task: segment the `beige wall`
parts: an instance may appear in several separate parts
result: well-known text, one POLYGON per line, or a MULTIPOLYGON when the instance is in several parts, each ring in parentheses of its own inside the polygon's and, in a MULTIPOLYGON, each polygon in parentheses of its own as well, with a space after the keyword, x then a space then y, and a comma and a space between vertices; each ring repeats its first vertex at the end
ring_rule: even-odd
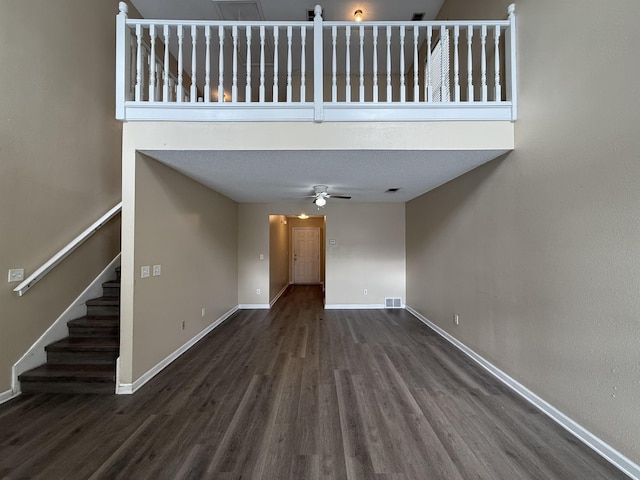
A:
MULTIPOLYGON (((326 304, 383 304, 385 296, 405 296, 405 267, 404 204, 363 204, 347 202, 331 202, 321 211, 326 217, 326 243, 331 239, 336 239, 336 246, 326 246, 326 304), (369 295, 363 296, 363 288, 368 288, 369 295)), ((251 203, 239 204, 239 249, 238 254, 239 286, 238 291, 240 304, 266 304, 270 302, 265 294, 269 288, 269 260, 266 254, 264 262, 259 259, 260 254, 269 252, 269 215, 274 214, 294 215, 305 211, 310 214, 308 202, 295 203, 251 203), (262 293, 256 294, 258 287, 262 293)))
MULTIPOLYGON (((633 0, 619 2, 526 0, 517 2, 520 110, 515 127, 516 149, 505 158, 489 163, 407 204, 407 303, 635 462, 640 462, 640 322, 640 215, 640 139, 638 135, 640 68, 637 55, 640 33, 634 24, 640 15, 640 3, 633 0), (460 326, 453 325, 452 314, 460 314, 460 326)), ((503 13, 508 1, 448 0, 440 15, 449 18, 491 17, 503 13)))
POLYGON ((282 289, 289 284, 289 231, 287 218, 283 215, 269 215, 269 226, 270 230, 269 237, 269 302, 271 302, 282 289))
POLYGON ((367 304, 382 305, 385 297, 405 297, 405 205, 400 203, 355 203, 338 205, 327 212, 326 291, 326 305, 367 304), (368 289, 368 294, 364 295, 364 288, 368 289), (335 245, 328 244, 335 239, 335 245))
POLYGON ((132 375, 134 381, 215 321, 237 305, 237 207, 236 203, 146 156, 138 154, 136 165, 136 178, 134 288, 134 305, 132 375), (141 266, 161 264, 161 276, 140 279, 141 266))
POLYGON ((60 0, 53 2, 46 0, 3 0, 0 4, 0 82, 3 92, 0 96, 0 232, 0 275, 4 285, 0 295, 0 394, 10 389, 11 367, 119 251, 119 219, 115 219, 21 298, 11 292, 16 285, 6 282, 7 269, 24 268, 27 276, 120 200, 120 166, 121 124, 114 119, 115 16, 118 12, 117 1, 60 0))

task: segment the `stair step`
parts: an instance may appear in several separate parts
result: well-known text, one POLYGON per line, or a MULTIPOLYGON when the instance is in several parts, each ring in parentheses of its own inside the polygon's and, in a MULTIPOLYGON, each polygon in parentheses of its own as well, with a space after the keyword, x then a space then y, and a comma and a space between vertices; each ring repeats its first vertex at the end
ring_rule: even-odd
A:
POLYGON ((103 292, 103 297, 120 297, 120 287, 121 285, 119 281, 109 281, 102 284, 103 292))
POLYGON ((86 302, 87 310, 87 316, 112 316, 119 315, 120 305, 120 297, 104 296, 98 298, 89 300, 86 302))
POLYGON ((51 393, 115 393, 115 368, 110 365, 44 365, 19 375, 22 393, 46 392, 51 393))
POLYGON ((47 360, 48 364, 78 364, 82 363, 90 365, 110 365, 114 364, 119 353, 119 341, 117 337, 68 337, 45 347, 47 354, 47 360))
POLYGON ((94 317, 87 316, 69 321, 67 324, 69 331, 69 336, 73 338, 80 337, 119 337, 119 316, 110 316, 94 317))

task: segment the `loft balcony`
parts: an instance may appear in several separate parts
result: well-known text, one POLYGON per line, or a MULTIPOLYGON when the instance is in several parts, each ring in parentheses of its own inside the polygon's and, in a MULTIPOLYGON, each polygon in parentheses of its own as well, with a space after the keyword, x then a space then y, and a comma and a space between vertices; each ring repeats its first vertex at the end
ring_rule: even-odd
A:
POLYGON ((355 122, 414 121, 515 121, 517 113, 514 5, 509 7, 506 20, 467 21, 367 22, 323 21, 321 6, 315 6, 313 21, 300 22, 253 22, 128 19, 126 3, 121 3, 117 19, 116 90, 116 118, 123 121, 195 121, 218 122, 241 121, 355 122))

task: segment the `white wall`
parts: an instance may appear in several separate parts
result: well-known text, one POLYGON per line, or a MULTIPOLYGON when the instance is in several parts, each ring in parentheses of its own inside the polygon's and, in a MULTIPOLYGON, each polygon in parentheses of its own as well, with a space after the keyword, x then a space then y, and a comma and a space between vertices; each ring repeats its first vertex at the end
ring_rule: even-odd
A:
MULTIPOLYGON (((637 130, 640 123, 640 63, 638 59, 640 2, 628 0, 612 3, 589 0, 522 0, 517 3, 520 107, 515 150, 506 157, 483 166, 407 204, 407 303, 635 462, 640 462, 640 278, 640 137, 637 130), (460 314, 460 326, 453 324, 453 313, 460 314)), ((505 10, 508 1, 447 0, 440 15, 444 18, 485 18, 505 10)))

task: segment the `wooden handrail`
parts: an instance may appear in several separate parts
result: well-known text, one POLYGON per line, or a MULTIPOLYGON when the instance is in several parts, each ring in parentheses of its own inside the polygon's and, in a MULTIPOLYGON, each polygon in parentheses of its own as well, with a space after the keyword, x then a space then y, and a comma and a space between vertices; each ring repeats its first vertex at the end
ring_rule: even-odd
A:
POLYGON ((13 291, 22 296, 39 281, 50 271, 69 255, 110 220, 122 210, 122 201, 108 211, 104 215, 85 230, 40 267, 32 274, 16 287, 13 291))

